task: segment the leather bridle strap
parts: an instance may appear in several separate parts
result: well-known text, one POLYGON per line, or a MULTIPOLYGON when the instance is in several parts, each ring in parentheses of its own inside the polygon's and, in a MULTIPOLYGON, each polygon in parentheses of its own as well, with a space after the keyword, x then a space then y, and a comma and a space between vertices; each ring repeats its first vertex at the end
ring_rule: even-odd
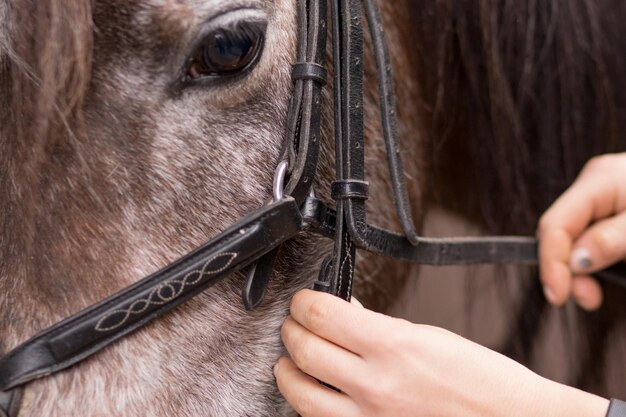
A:
POLYGON ((20 408, 23 395, 23 389, 16 389, 6 392, 0 391, 0 417, 17 417, 19 413, 20 408))
MULTIPOLYGON (((326 0, 298 1, 299 30, 297 54, 297 63, 293 65, 292 76, 294 87, 288 117, 282 158, 287 161, 290 169, 290 177, 284 192, 294 198, 297 204, 301 205, 311 192, 318 165, 320 146, 321 95, 323 86, 327 83, 326 58, 327 24, 327 9, 326 0)), ((247 279, 242 292, 242 300, 247 310, 254 310, 262 303, 279 250, 277 248, 252 264, 247 273, 247 279)))
MULTIPOLYGON (((405 261, 410 263, 439 266, 448 265, 511 264, 538 265, 537 253, 538 241, 529 237, 509 236, 453 238, 420 238, 420 245, 414 246, 402 235, 370 225, 366 225, 367 232, 370 237, 368 249, 361 247, 359 243, 355 243, 356 247, 388 258, 405 261)), ((313 198, 308 198, 303 207, 303 215, 312 230, 318 234, 331 238, 339 234, 337 227, 337 220, 338 212, 328 207, 320 200, 313 198)), ((613 279, 624 284, 621 274, 624 270, 618 273, 613 273, 613 279)), ((322 284, 324 280, 320 278, 322 288, 327 285, 322 284)))
POLYGON ((376 2, 372 0, 363 0, 363 7, 367 22, 376 64, 380 98, 380 113, 389 171, 397 214, 404 234, 411 244, 417 245, 419 241, 418 233, 415 228, 411 213, 412 211, 407 189, 401 155, 400 141, 399 137, 395 94, 392 67, 380 11, 376 2))
POLYGON ((310 193, 313 181, 316 176, 319 157, 320 143, 321 91, 326 82, 326 70, 327 8, 325 0, 298 1, 298 9, 300 30, 297 61, 292 70, 292 78, 294 82, 294 91, 288 116, 287 127, 285 135, 285 143, 287 148, 285 157, 289 160, 290 177, 285 189, 285 194, 292 196, 300 206, 310 193))
MULTIPOLYGON (((316 288, 330 292, 347 300, 351 295, 355 258, 357 246, 363 247, 366 243, 372 246, 376 239, 362 236, 366 232, 365 203, 368 197, 368 185, 365 179, 365 153, 363 113, 364 102, 363 85, 364 69, 363 14, 360 0, 331 0, 333 16, 333 25, 335 76, 334 80, 335 100, 334 112, 335 120, 336 180, 332 187, 337 209, 337 218, 334 257, 325 261, 326 267, 321 270, 316 288)), ((397 214, 404 232, 401 242, 416 245, 419 240, 412 217, 401 160, 397 128, 396 108, 391 65, 377 4, 364 0, 378 71, 383 136, 387 151, 388 163, 397 214)))
POLYGON ((45 330, 18 347, 0 360, 0 390, 6 391, 40 377, 67 368, 99 351, 113 342, 168 312, 177 306, 217 283, 228 275, 242 268, 301 232, 305 226, 298 206, 292 198, 287 198, 256 211, 201 247, 160 271, 142 280, 120 292, 45 330))
MULTIPOLYGON (((348 230, 345 214, 347 209, 343 197, 343 191, 349 192, 350 184, 344 180, 345 153, 343 149, 346 135, 354 135, 358 138, 363 138, 363 111, 361 105, 350 107, 351 99, 346 95, 350 93, 350 83, 358 84, 355 91, 362 91, 363 74, 362 69, 362 62, 356 62, 356 68, 351 68, 352 56, 362 56, 363 46, 360 6, 358 1, 347 2, 342 0, 331 0, 332 17, 334 74, 334 115, 336 180, 332 187, 332 196, 336 203, 336 211, 324 220, 332 220, 333 224, 325 224, 322 230, 332 230, 331 236, 335 241, 333 255, 328 257, 324 261, 314 288, 337 296, 345 300, 350 300, 356 259, 356 247, 348 230)), ((322 212, 331 214, 331 210, 324 208, 322 212)), ((308 203, 311 207, 322 203, 308 203)))

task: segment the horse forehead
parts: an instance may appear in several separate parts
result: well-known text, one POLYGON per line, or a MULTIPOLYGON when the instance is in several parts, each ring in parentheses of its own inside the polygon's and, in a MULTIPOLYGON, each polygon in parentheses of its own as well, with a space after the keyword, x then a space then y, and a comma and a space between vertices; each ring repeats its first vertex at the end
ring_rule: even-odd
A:
POLYGON ((284 12, 292 9, 288 6, 296 0, 102 0, 95 3, 94 20, 96 31, 96 44, 99 51, 111 57, 118 53, 128 60, 129 54, 142 55, 149 52, 168 48, 173 51, 179 50, 191 40, 203 23, 223 13, 239 9, 253 9, 264 11, 271 20, 278 11, 280 21, 288 18, 284 12))
MULTIPOLYGON (((178 26, 183 29, 190 28, 204 20, 218 14, 222 11, 249 7, 253 8, 268 9, 274 2, 283 0, 136 0, 132 20, 134 26, 142 27, 160 24, 167 27, 178 26)), ((122 8, 129 5, 128 0, 117 0, 122 8)))

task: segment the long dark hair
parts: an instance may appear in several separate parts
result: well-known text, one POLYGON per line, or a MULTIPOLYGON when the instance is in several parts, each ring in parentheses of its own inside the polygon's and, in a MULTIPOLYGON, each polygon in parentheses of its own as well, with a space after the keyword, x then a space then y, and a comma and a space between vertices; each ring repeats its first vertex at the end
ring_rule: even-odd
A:
POLYGON ((3 108, 9 112, 9 122, 4 125, 15 129, 9 134, 17 143, 30 142, 32 147, 37 148, 36 142, 42 139, 73 136, 82 123, 81 110, 90 79, 93 36, 92 1, 39 0, 27 0, 8 10, 10 21, 8 37, 5 41, 6 48, 2 52, 4 56, 2 68, 3 108), (68 130, 72 130, 72 134, 68 135, 68 130))
MULTIPOLYGON (((420 64, 416 71, 422 90, 421 101, 431 164, 431 199, 481 224, 491 233, 534 234, 539 216, 572 182, 586 161, 595 155, 626 150, 626 38, 622 29, 626 14, 626 2, 619 0, 447 0, 437 1, 413 0, 416 26, 415 49, 420 64)), ((626 396, 626 388, 610 387, 608 367, 619 370, 622 378, 626 377, 625 343, 618 344, 614 336, 625 333, 626 291, 607 285, 605 306, 597 313, 589 314, 571 308, 561 313, 566 342, 569 368, 563 381, 597 393, 626 396)), ((543 365, 533 357, 544 333, 541 326, 548 313, 538 280, 533 280, 524 293, 520 311, 511 311, 510 339, 500 348, 503 352, 541 371, 543 365)))
POLYGON ((11 251, 24 252, 24 248, 39 239, 29 218, 40 209, 33 185, 41 182, 40 167, 52 157, 63 157, 69 154, 77 145, 83 123, 81 108, 85 99, 91 72, 93 27, 91 1, 44 0, 28 0, 17 3, 9 2, 1 18, 8 20, 2 24, 2 40, 0 44, 0 129, 3 140, 0 144, 0 161, 3 167, 0 173, 0 188, 5 191, 3 210, 0 220, 0 228, 10 244, 0 249, 5 257, 16 256, 11 251), (21 202, 13 205, 14 196, 20 196, 21 202))

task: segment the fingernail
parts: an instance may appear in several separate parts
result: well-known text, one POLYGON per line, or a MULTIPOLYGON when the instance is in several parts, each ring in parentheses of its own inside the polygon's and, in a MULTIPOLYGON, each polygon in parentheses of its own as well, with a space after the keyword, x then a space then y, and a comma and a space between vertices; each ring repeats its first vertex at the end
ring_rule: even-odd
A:
POLYGON ((548 286, 544 286, 543 289, 545 296, 551 304, 556 304, 556 296, 552 289, 549 287, 548 286))
POLYGON ((274 366, 273 371, 274 375, 277 375, 279 368, 279 362, 277 362, 274 366))
POLYGON ((573 271, 581 271, 589 269, 592 265, 591 255, 587 249, 583 248, 578 248, 573 251, 570 260, 570 266, 573 271))

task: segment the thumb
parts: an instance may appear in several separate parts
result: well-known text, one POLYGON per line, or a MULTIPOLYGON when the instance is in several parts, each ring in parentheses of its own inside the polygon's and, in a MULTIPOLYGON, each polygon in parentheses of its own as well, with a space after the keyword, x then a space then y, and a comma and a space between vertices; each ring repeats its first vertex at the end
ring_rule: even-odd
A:
POLYGON ((570 260, 570 266, 573 273, 577 275, 593 273, 626 258, 626 211, 615 216, 596 222, 581 235, 574 244, 570 260))
POLYGON ((365 308, 364 307, 361 302, 356 299, 355 297, 351 297, 351 304, 355 305, 361 308, 365 308))

